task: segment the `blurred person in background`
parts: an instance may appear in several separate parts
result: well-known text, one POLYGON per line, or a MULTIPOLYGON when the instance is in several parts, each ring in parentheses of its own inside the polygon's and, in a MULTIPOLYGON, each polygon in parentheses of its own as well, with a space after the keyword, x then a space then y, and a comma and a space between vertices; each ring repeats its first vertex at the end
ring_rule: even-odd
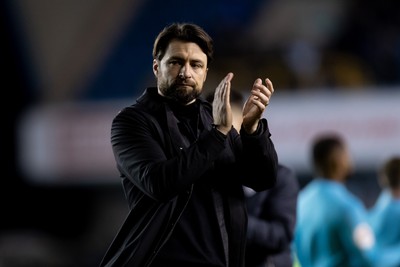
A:
POLYGON ((294 171, 289 167, 279 164, 277 180, 276 184, 270 189, 260 192, 256 192, 250 188, 245 187, 245 192, 247 201, 248 217, 246 256, 246 267, 292 267, 294 262, 292 255, 291 246, 293 239, 296 220, 296 213, 297 199, 299 191, 299 185, 297 177, 294 171))
POLYGON ((157 80, 157 87, 149 87, 132 105, 121 110, 113 120, 111 130, 111 141, 117 167, 120 172, 123 188, 130 208, 130 212, 101 261, 100 266, 170 267, 174 266, 207 267, 244 267, 244 260, 247 220, 243 184, 257 191, 266 190, 275 184, 277 172, 277 156, 264 113, 274 90, 270 80, 265 78, 265 86, 259 77, 251 86, 251 91, 242 109, 243 120, 240 135, 232 126, 232 112, 230 102, 230 90, 233 73, 228 73, 216 88, 212 105, 200 97, 213 53, 213 40, 199 25, 187 23, 173 23, 162 30, 156 38, 153 48, 153 72, 157 80))
POLYGON ((386 247, 379 247, 375 240, 375 235, 369 223, 367 210, 361 200, 359 199, 347 189, 345 183, 353 169, 352 162, 348 147, 343 138, 339 134, 325 133, 316 137, 312 145, 312 160, 316 177, 300 191, 298 200, 297 219, 293 248, 302 267, 347 266, 365 267, 370 266, 382 267, 389 266, 399 266, 400 254, 400 246, 386 247))
MULTIPOLYGON (((379 184, 382 186, 382 190, 375 204, 370 211, 370 215, 371 225, 376 235, 376 239, 379 246, 387 246, 400 245, 400 156, 396 156, 387 160, 383 165, 379 172, 378 179, 379 184)), ((400 260, 397 265, 400 266, 400 260)))

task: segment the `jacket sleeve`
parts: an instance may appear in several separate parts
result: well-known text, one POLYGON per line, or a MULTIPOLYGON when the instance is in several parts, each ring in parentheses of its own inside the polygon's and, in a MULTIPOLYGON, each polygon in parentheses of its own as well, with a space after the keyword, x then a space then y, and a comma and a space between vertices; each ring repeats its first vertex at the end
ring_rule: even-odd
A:
POLYGON ((270 133, 267 120, 263 118, 260 122, 256 132, 250 135, 245 132, 242 127, 240 134, 242 145, 242 150, 239 156, 239 161, 242 167, 239 169, 242 173, 241 175, 243 178, 242 184, 258 192, 272 187, 276 181, 278 166, 278 158, 270 133))
MULTIPOLYGON (((185 191, 211 167, 213 163, 224 149, 226 145, 226 137, 222 135, 215 129, 211 129, 203 134, 199 140, 187 148, 181 147, 174 147, 167 133, 167 129, 162 129, 159 123, 152 117, 136 110, 133 108, 126 108, 119 113, 113 120, 111 130, 111 139, 112 147, 118 170, 120 171, 125 186, 132 186, 132 184, 147 195, 156 200, 163 201, 167 201, 180 193, 185 191), (126 182, 128 179, 130 183, 126 182)), ((130 193, 131 189, 127 188, 128 196, 130 193)))

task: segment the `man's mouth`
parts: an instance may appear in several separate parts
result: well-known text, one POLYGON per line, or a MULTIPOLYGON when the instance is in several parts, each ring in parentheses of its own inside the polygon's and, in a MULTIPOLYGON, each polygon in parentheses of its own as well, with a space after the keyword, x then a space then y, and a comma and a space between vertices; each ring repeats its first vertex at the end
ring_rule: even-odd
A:
POLYGON ((189 88, 193 88, 193 86, 189 84, 177 84, 177 87, 182 88, 187 88, 185 89, 189 88))

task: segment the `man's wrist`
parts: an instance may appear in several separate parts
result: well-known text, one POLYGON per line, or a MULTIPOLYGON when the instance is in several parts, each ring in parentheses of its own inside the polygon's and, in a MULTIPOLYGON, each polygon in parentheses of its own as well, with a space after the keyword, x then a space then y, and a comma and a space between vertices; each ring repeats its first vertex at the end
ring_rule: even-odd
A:
POLYGON ((258 127, 258 123, 255 125, 253 125, 250 127, 249 128, 244 125, 243 126, 244 131, 248 134, 250 135, 255 133, 257 131, 258 127))
POLYGON ((228 133, 231 129, 231 128, 220 126, 222 125, 217 125, 213 124, 213 128, 214 128, 220 132, 221 133, 225 135, 229 134, 228 133))

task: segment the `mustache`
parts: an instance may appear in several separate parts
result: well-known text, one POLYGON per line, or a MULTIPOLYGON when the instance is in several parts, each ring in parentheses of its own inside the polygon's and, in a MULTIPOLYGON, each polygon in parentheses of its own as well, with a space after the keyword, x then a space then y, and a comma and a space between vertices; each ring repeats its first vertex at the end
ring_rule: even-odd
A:
POLYGON ((188 81, 180 79, 176 79, 172 84, 173 87, 180 86, 188 86, 195 87, 196 85, 195 83, 188 81))

